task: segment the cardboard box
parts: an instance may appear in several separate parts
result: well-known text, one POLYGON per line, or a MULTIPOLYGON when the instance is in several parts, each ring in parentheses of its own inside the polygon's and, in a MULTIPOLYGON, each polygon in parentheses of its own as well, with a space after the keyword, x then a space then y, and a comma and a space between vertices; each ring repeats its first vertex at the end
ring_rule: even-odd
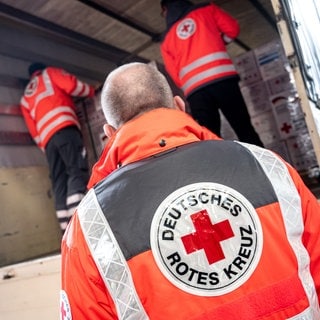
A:
POLYGON ((286 139, 290 137, 295 136, 307 132, 307 126, 305 120, 304 115, 301 108, 300 101, 296 94, 297 93, 286 91, 270 97, 270 101, 272 106, 272 109, 277 127, 277 129, 281 139, 286 139))
POLYGON ((292 75, 291 72, 286 72, 284 73, 279 75, 266 81, 266 86, 268 91, 270 95, 273 95, 286 91, 296 92, 296 88, 294 80, 292 75))
POLYGON ((107 140, 103 130, 103 126, 106 122, 101 106, 96 96, 92 99, 87 99, 80 101, 77 105, 77 113, 80 122, 84 143, 86 147, 88 154, 88 158, 89 166, 92 167, 100 156, 107 140))
POLYGON ((269 98, 269 94, 268 89, 265 82, 261 81, 259 81, 252 84, 249 84, 240 88, 242 94, 244 99, 247 106, 248 111, 251 117, 253 117, 266 111, 271 110, 271 106, 269 98))
POLYGON ((279 137, 276 131, 263 131, 265 132, 260 132, 258 133, 261 140, 266 148, 269 148, 270 144, 272 146, 280 142, 279 137))
POLYGON ((233 61, 236 69, 239 74, 241 81, 242 84, 246 85, 261 80, 261 76, 259 70, 254 53, 253 51, 249 51, 245 53, 234 58, 233 61))
POLYGON ((299 171, 305 171, 318 166, 316 157, 311 140, 309 133, 306 133, 293 137, 286 139, 286 143, 291 161, 291 164, 299 171))
POLYGON ((253 50, 255 55, 260 74, 263 80, 268 80, 278 76, 281 74, 285 73, 289 64, 283 48, 282 44, 280 40, 275 40, 268 43, 253 50))
POLYGON ((265 148, 266 148, 273 151, 280 156, 286 161, 290 163, 291 163, 291 160, 289 152, 285 141, 277 140, 279 141, 274 141, 273 143, 269 144, 265 144, 265 148))

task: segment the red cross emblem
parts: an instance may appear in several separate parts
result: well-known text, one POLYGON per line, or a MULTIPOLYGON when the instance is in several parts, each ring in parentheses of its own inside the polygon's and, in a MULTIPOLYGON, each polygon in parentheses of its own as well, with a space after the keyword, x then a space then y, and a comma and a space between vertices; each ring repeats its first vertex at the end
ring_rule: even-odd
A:
POLYGON ((182 26, 182 30, 180 31, 185 32, 189 32, 190 25, 191 24, 187 23, 182 26))
POLYGON ((281 128, 281 131, 283 131, 288 134, 289 132, 292 128, 293 127, 289 124, 288 124, 285 122, 281 128))
POLYGON ((192 35, 195 32, 196 28, 195 22, 191 18, 187 18, 181 22, 180 23, 177 27, 177 36, 181 39, 186 39, 192 35))
POLYGON ((27 86, 26 91, 26 95, 29 96, 33 94, 36 89, 38 85, 38 78, 36 77, 32 79, 27 86))
POLYGON ((216 224, 212 224, 209 216, 206 210, 203 210, 191 215, 192 222, 196 230, 194 233, 180 237, 183 243, 187 254, 203 249, 206 255, 208 262, 210 265, 225 258, 220 242, 230 238, 234 236, 231 226, 228 220, 222 221, 216 224))

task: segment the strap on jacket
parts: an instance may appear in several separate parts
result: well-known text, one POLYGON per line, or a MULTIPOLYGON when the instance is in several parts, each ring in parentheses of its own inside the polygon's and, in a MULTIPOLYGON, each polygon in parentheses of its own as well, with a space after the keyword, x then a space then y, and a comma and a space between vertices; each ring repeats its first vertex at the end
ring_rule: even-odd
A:
POLYGON ((304 288, 309 301, 309 307, 300 314, 288 319, 291 320, 305 320, 320 319, 320 311, 315 286, 309 269, 310 260, 308 252, 302 243, 302 236, 304 228, 300 197, 293 181, 284 163, 277 158, 271 151, 252 145, 244 143, 240 143, 244 146, 251 151, 251 152, 259 162, 267 176, 268 176, 273 186, 278 198, 287 234, 287 238, 297 259, 299 277, 304 288), (296 237, 298 233, 301 237, 296 237))
POLYGON ((149 319, 143 307, 135 288, 129 268, 116 240, 104 215, 98 203, 93 188, 87 194, 78 207, 78 213, 79 219, 86 241, 104 282, 113 300, 116 307, 119 320, 129 319, 132 320, 144 320, 149 319))

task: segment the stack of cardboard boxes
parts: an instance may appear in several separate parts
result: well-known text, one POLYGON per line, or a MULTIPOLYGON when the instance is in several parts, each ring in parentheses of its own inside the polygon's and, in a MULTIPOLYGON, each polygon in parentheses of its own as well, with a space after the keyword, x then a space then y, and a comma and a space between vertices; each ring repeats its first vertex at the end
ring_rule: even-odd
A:
POLYGON ((100 156, 107 140, 103 130, 103 126, 106 122, 101 106, 100 99, 100 93, 97 93, 94 98, 88 98, 77 102, 77 113, 80 123, 84 141, 88 154, 88 158, 90 169, 93 166, 100 156))
POLYGON ((240 85, 241 91, 248 108, 252 123, 258 133, 266 148, 273 150, 279 154, 296 168, 301 173, 311 175, 318 166, 316 157, 301 106, 298 94, 291 69, 280 40, 275 40, 239 56, 234 59, 234 64, 241 78, 240 85))
MULTIPOLYGON (((273 150, 294 166, 302 175, 312 176, 319 175, 318 164, 301 106, 292 71, 280 40, 277 39, 273 41, 234 58, 234 64, 240 76, 240 88, 250 114, 252 123, 264 144, 266 148, 273 150)), ((93 99, 82 101, 78 109, 84 137, 89 153, 89 161, 92 166, 101 153, 106 142, 106 138, 103 131, 104 118, 100 103, 100 94, 93 99)), ((224 139, 235 140, 237 137, 221 113, 222 119, 222 125, 221 134, 224 139)))

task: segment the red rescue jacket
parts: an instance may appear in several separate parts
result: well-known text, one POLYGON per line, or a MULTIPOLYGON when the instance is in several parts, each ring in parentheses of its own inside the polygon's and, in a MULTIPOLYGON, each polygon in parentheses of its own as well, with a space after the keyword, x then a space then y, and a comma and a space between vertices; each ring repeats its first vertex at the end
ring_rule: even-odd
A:
POLYGON ((40 148, 44 149, 49 140, 56 132, 65 127, 74 125, 81 128, 77 117, 74 103, 72 97, 93 97, 95 88, 79 80, 73 75, 68 73, 61 68, 48 67, 40 73, 36 72, 32 75, 31 79, 25 90, 20 102, 21 109, 27 126, 32 137, 40 148))
MULTIPOLYGON (((320 227, 319 208, 317 201, 303 183, 295 170, 284 162, 282 166, 288 170, 288 181, 293 182, 301 200, 288 205, 286 215, 298 218, 297 220, 284 222, 278 201, 267 204, 257 209, 264 235, 263 252, 255 273, 240 288, 228 293, 211 297, 189 294, 170 283, 156 264, 151 250, 147 250, 131 257, 126 262, 142 305, 150 319, 211 319, 212 314, 216 319, 252 319, 282 320, 301 314, 297 319, 313 319, 306 293, 299 281, 306 278, 315 294, 311 297, 313 306, 319 306, 320 284, 320 275, 318 271, 320 266, 320 239, 318 235, 320 227), (300 243, 294 243, 299 247, 304 246, 309 258, 303 259, 305 267, 299 266, 294 251, 288 243, 292 232, 302 225, 300 243), (294 208, 298 208, 302 215, 294 216, 294 208), (287 287, 286 295, 280 297, 278 292, 282 292, 287 287), (210 315, 203 311, 213 309, 210 315), (284 227, 288 225, 292 225, 286 232, 284 227), (279 252, 286 252, 285 256, 279 256, 279 252), (278 230, 273 234, 274 224, 278 230), (313 276, 308 281, 308 274, 313 276)), ((78 210, 74 215, 62 241, 62 273, 61 312, 64 319, 73 318, 78 320, 91 319, 99 320, 118 319, 118 314, 106 280, 100 275, 105 271, 96 265, 93 252, 89 247, 83 231, 83 224, 92 229, 92 239, 94 247, 98 247, 100 242, 94 235, 103 231, 101 220, 94 227, 88 219, 80 222, 78 210)), ((156 109, 130 121, 117 131, 107 145, 101 158, 94 168, 90 186, 95 185, 105 177, 116 170, 119 166, 143 159, 160 152, 201 140, 221 140, 217 136, 200 126, 185 114, 175 110, 165 109, 156 109)), ((113 249, 109 247, 98 251, 101 258, 113 255, 113 249)), ((88 218, 95 209, 89 205, 83 209, 88 211, 88 218)), ((269 168, 273 168, 273 162, 264 161, 269 168)), ((249 252, 244 248, 241 254, 244 258, 249 252)), ((121 273, 116 277, 120 281, 125 279, 121 273)), ((240 270, 243 264, 239 259, 237 266, 240 270)), ((118 291, 119 295, 126 300, 127 296, 118 291)), ((147 199, 135 199, 132 193, 134 201, 147 201, 147 199)), ((235 170, 225 175, 235 175, 235 170)), ((94 201, 94 206, 98 205, 98 201, 94 201)), ((319 314, 319 310, 314 310, 315 314, 319 314)), ((107 196, 112 200, 112 194, 107 196)))
POLYGON ((166 70, 179 88, 181 88, 186 96, 203 86, 230 76, 238 76, 235 68, 226 50, 224 36, 233 39, 237 37, 240 31, 239 26, 236 20, 217 6, 213 4, 207 4, 209 5, 197 7, 175 23, 172 26, 166 34, 161 45, 161 51, 166 70))

